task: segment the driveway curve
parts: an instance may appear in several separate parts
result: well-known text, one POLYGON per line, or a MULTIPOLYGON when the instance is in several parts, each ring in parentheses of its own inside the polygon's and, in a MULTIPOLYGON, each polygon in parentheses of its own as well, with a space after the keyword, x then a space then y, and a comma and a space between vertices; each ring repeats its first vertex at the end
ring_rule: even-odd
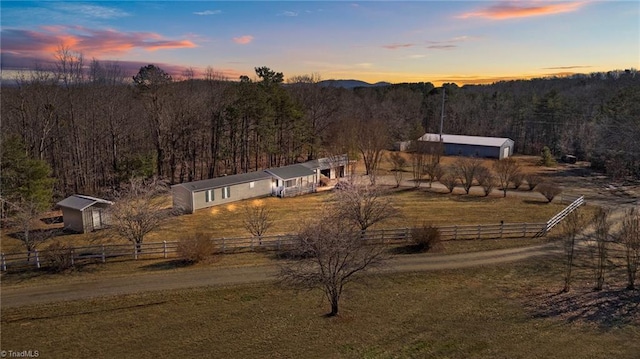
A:
MULTIPOLYGON (((130 277, 107 277, 96 280, 57 284, 10 288, 2 288, 1 297, 1 306, 5 308, 65 301, 89 299, 100 297, 124 295, 144 292, 206 287, 237 285, 275 281, 278 270, 278 265, 255 266, 220 268, 202 268, 166 273, 154 273, 130 277)), ((385 273, 394 272, 410 272, 465 268, 511 262, 551 254, 557 250, 552 242, 544 245, 449 255, 399 255, 391 258, 386 266, 378 270, 385 273)))

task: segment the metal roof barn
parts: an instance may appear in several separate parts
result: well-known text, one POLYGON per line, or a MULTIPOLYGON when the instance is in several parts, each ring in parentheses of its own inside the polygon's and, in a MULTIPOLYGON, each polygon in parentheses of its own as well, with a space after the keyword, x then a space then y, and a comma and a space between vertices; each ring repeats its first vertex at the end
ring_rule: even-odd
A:
MULTIPOLYGON (((486 158, 496 158, 501 159, 509 157, 513 155, 514 141, 508 138, 459 135, 442 134, 442 142, 444 146, 444 154, 447 155, 486 158)), ((433 142, 440 142, 440 134, 426 133, 418 139, 418 141, 433 142)))

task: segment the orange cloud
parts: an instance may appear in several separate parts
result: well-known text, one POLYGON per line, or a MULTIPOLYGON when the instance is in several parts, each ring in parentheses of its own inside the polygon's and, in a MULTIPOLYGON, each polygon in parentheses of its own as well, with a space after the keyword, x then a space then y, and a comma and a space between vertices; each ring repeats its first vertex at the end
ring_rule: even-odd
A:
POLYGON ((586 3, 581 1, 566 2, 551 4, 537 1, 526 4, 513 2, 501 3, 475 12, 471 12, 460 15, 457 17, 464 19, 476 17, 486 18, 495 20, 499 20, 537 16, 550 15, 575 11, 582 7, 586 3))
POLYGON ((121 54, 137 48, 149 51, 154 51, 162 49, 191 48, 198 46, 190 40, 175 40, 167 39, 158 33, 138 32, 121 32, 114 30, 97 30, 76 26, 48 26, 35 31, 15 29, 3 29, 3 51, 10 51, 26 55, 51 54, 62 46, 83 54, 88 57, 94 57, 121 54))
POLYGON ((254 37, 250 35, 245 35, 240 37, 235 37, 234 36, 233 41, 238 44, 245 45, 250 43, 253 41, 254 37))

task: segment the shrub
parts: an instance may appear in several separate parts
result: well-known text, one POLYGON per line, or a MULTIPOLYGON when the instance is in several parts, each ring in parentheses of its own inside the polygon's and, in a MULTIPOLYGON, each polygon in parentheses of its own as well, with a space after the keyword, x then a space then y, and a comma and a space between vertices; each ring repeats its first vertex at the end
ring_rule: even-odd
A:
POLYGON ((73 267, 71 256, 72 256, 72 252, 71 248, 64 244, 57 242, 53 242, 55 243, 50 244, 43 253, 43 260, 47 268, 52 271, 58 273, 63 272, 73 267))
POLYGON ((457 183, 457 179, 454 174, 448 173, 446 173, 440 177, 439 180, 444 186, 448 189, 449 193, 452 193, 457 183))
POLYGON ((420 227, 416 227, 411 230, 411 238, 417 251, 421 252, 425 252, 439 248, 441 244, 441 235, 440 230, 436 227, 430 224, 424 224, 420 227))
POLYGON ((529 189, 531 191, 542 181, 541 177, 537 176, 539 175, 531 174, 527 174, 525 177, 526 182, 528 183, 529 189))
POLYGON ((325 187, 329 185, 330 184, 330 180, 329 178, 325 176, 321 176, 319 183, 321 187, 325 187))
POLYGON ((205 261, 211 259, 215 253, 215 246, 211 238, 200 233, 196 233, 195 235, 185 236, 180 239, 177 246, 177 253, 179 258, 185 262, 190 263, 196 263, 205 261))
POLYGON ((550 150, 548 146, 544 146, 541 153, 541 158, 539 162, 539 165, 547 167, 554 167, 558 164, 557 163, 550 150))
POLYGON ((517 173, 512 177, 512 181, 515 189, 517 189, 521 186, 525 179, 525 174, 521 173, 517 173))
POLYGON ((555 184, 550 182, 546 182, 539 184, 537 187, 537 191, 543 195, 548 201, 549 202, 551 202, 554 198, 556 196, 562 192, 561 188, 555 184))

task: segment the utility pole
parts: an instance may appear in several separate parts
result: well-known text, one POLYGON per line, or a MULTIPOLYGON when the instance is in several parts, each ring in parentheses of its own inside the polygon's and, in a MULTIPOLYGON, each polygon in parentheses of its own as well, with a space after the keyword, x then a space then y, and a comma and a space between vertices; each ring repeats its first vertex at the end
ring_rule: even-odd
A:
POLYGON ((442 90, 443 88, 442 103, 441 115, 440 130, 440 141, 442 144, 443 125, 444 120, 445 102, 445 88, 443 83, 442 90))

